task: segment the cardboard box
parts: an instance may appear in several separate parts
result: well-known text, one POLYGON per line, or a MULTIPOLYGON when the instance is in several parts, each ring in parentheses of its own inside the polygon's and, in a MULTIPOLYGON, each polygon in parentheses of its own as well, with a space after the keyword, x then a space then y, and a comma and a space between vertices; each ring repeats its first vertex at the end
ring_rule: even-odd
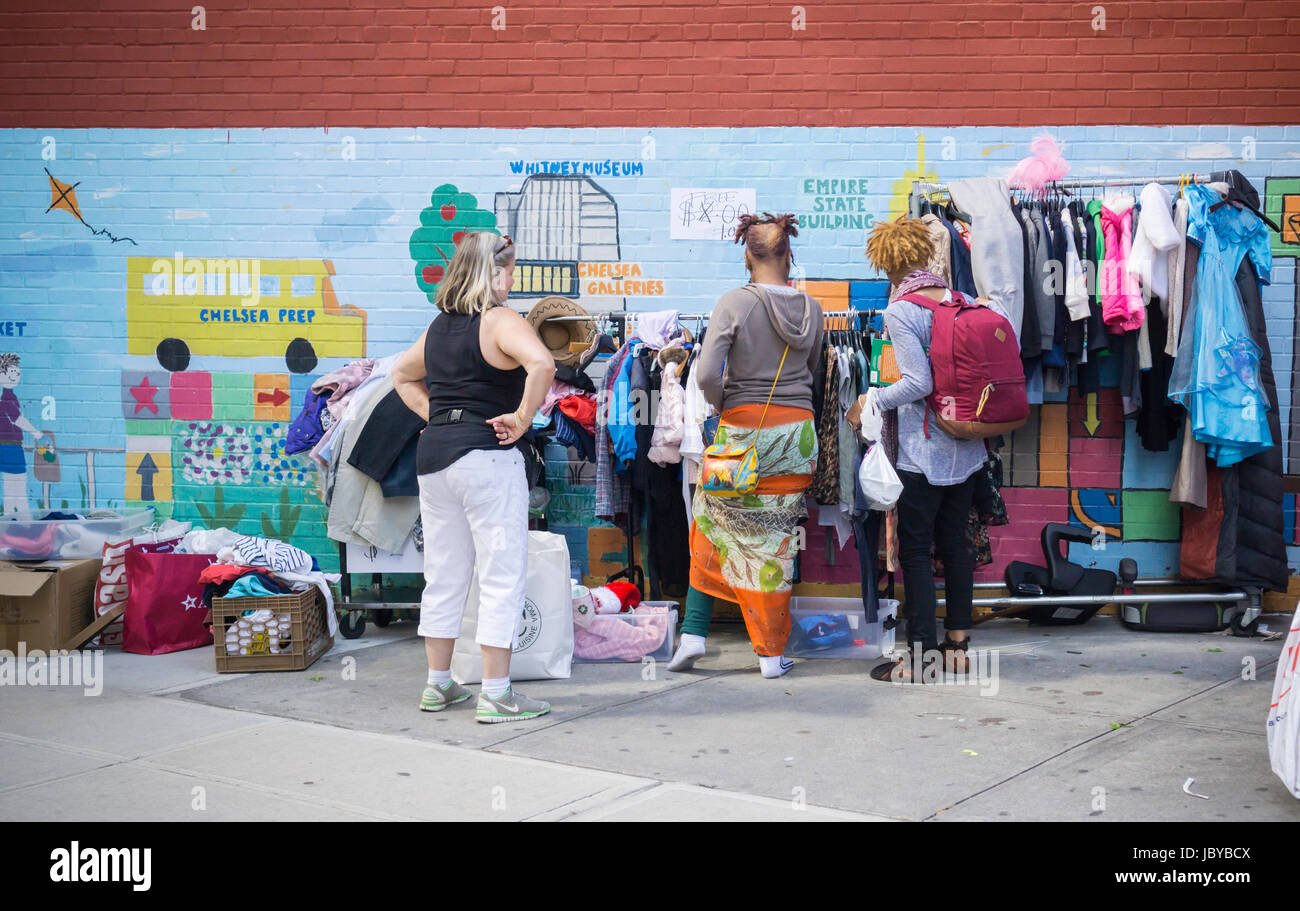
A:
POLYGON ((61 648, 92 622, 94 591, 101 563, 100 558, 26 563, 0 562, 0 648, 15 652, 20 641, 25 642, 27 651, 38 649, 49 651, 61 648))

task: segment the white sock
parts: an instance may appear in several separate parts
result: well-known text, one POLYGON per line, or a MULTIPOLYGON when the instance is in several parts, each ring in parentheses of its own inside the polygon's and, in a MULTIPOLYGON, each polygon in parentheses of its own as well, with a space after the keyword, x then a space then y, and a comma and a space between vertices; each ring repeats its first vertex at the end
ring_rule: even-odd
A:
POLYGON ((439 671, 430 669, 428 672, 428 686, 436 686, 441 689, 445 689, 449 683, 451 675, 449 670, 439 671))
POLYGON ((481 691, 490 698, 497 699, 504 695, 511 687, 510 678, 507 676, 502 678, 484 678, 482 681, 481 691))
POLYGON ((763 677, 768 678, 776 678, 782 676, 792 668, 794 664, 792 660, 783 656, 759 656, 760 669, 763 677))
POLYGON ((668 666, 668 671, 675 671, 693 667, 695 660, 704 655, 706 650, 706 638, 695 634, 682 633, 678 646, 668 666))

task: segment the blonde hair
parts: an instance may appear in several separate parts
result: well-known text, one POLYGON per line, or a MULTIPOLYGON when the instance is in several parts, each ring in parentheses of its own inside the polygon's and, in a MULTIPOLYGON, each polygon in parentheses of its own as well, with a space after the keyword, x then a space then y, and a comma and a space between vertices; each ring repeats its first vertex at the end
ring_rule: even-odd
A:
POLYGON ((492 232, 470 232, 465 235, 457 246, 445 276, 438 286, 435 302, 439 310, 449 313, 470 314, 481 313, 497 305, 491 286, 499 271, 511 267, 515 258, 514 244, 507 244, 501 252, 496 252, 505 239, 492 232))
POLYGON ((911 219, 904 215, 891 222, 881 222, 874 227, 869 237, 866 249, 867 258, 876 269, 890 276, 926 268, 934 255, 934 248, 926 226, 920 219, 911 219))

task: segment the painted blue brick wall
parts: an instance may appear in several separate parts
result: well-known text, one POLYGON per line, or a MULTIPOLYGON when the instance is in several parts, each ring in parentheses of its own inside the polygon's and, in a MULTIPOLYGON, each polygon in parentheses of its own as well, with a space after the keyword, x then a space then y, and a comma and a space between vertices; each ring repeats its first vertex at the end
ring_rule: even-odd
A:
MULTIPOLYGON (((0 334, 0 350, 20 354, 23 373, 16 393, 29 420, 56 433, 61 447, 108 449, 96 459, 97 504, 126 501, 126 424, 119 401, 122 370, 157 368, 150 356, 127 354, 126 283, 128 256, 331 260, 339 299, 367 313, 367 355, 384 356, 412 343, 433 314, 417 285, 408 242, 435 187, 451 183, 492 211, 496 194, 518 192, 525 179, 512 171, 511 161, 637 162, 642 174, 594 178, 617 205, 617 237, 623 262, 639 264, 645 278, 663 281, 663 295, 603 298, 592 305, 707 311, 724 291, 745 279, 740 251, 723 240, 674 240, 670 235, 671 188, 753 188, 759 210, 810 212, 816 200, 803 189, 807 178, 866 178, 862 205, 870 219, 888 218, 908 180, 921 169, 942 179, 1005 174, 1040 130, 1006 128, 530 129, 334 129, 0 131, 0 325, 24 323, 22 336, 0 334), (87 223, 133 243, 94 234, 65 210, 55 209, 45 169, 65 184, 75 184, 79 211, 87 223)), ((1300 177, 1300 127, 1140 127, 1118 126, 1054 128, 1074 166, 1071 176, 1147 177, 1238 167, 1265 193, 1267 178, 1300 177)), ((1265 300, 1284 428, 1291 419, 1296 314, 1295 259, 1279 256, 1265 300)), ((866 229, 805 229, 796 242, 798 265, 807 278, 875 279, 863 257, 866 229)), ((282 358, 195 355, 191 371, 285 374, 282 358)), ((1168 474, 1168 457, 1150 457, 1129 443, 1124 477, 1155 485, 1168 474)), ((78 502, 85 471, 70 457, 49 498, 78 502)), ((305 511, 295 538, 329 559, 318 509, 305 511)), ((296 376, 291 382, 295 414, 307 381, 296 376)), ((310 375, 321 375, 348 359, 323 359, 310 375)), ((46 491, 31 477, 27 493, 33 505, 46 491)), ((1144 545, 1167 561, 1171 545, 1144 545)), ((269 488, 261 493, 270 505, 279 493, 269 488)))

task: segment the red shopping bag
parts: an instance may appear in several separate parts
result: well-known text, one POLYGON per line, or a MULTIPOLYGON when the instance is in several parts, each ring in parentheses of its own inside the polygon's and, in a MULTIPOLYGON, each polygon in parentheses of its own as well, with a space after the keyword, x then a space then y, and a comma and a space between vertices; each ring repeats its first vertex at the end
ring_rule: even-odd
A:
POLYGON ((214 640, 207 622, 208 609, 203 601, 204 585, 199 582, 199 574, 215 560, 212 556, 199 554, 153 553, 132 549, 126 553, 126 574, 131 583, 125 610, 122 649, 127 652, 154 655, 211 645, 214 640))
MULTIPOLYGON (((102 616, 128 600, 129 590, 125 556, 128 551, 132 549, 155 553, 172 553, 181 540, 179 536, 161 541, 136 544, 130 538, 118 543, 105 543, 103 547, 101 568, 95 590, 95 612, 97 616, 102 616)), ((96 637, 103 646, 121 646, 123 631, 123 620, 119 618, 111 623, 96 637)))

